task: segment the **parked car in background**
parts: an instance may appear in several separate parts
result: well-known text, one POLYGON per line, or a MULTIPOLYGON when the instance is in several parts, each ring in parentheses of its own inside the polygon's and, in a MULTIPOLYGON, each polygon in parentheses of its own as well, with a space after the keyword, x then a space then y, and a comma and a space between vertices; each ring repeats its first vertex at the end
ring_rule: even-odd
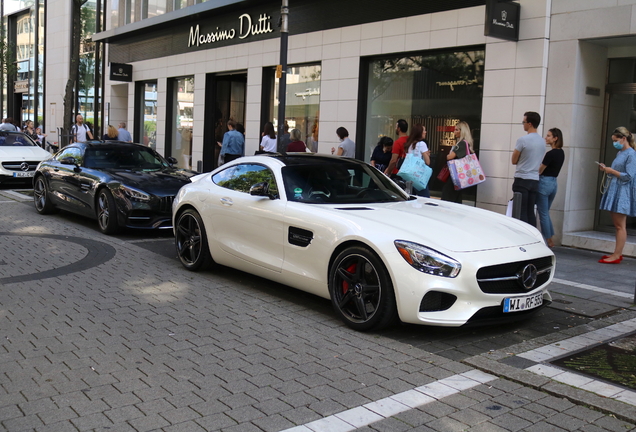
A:
POLYGON ((41 161, 49 159, 52 155, 39 146, 28 136, 21 132, 17 132, 0 130, 0 183, 21 183, 30 186, 37 166, 41 161))
POLYGON ((366 330, 382 328, 399 319, 407 323, 449 326, 512 320, 526 316, 552 301, 547 287, 554 274, 555 258, 537 230, 524 222, 482 209, 431 199, 410 196, 377 169, 359 160, 311 154, 269 155, 240 158, 194 179, 180 190, 175 199, 173 212, 176 250, 184 268, 198 270, 214 263, 232 267, 330 299, 338 316, 353 329, 366 330))
POLYGON ((75 143, 65 147, 53 157, 38 166, 33 180, 35 209, 41 214, 48 214, 59 208, 78 214, 97 219, 100 230, 106 234, 114 234, 123 227, 142 229, 172 229, 171 210, 174 196, 181 187, 190 182, 190 177, 198 173, 176 167, 176 160, 172 158, 165 159, 151 148, 137 144, 113 141, 91 141, 83 143, 75 143))

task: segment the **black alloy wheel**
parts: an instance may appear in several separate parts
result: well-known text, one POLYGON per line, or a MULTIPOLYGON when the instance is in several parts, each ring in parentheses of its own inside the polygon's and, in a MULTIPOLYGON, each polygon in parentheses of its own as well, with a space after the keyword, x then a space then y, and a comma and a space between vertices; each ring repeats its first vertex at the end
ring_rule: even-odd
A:
POLYGON ((198 212, 192 209, 188 209, 178 216, 175 226, 175 244, 178 256, 183 266, 188 270, 195 271, 204 268, 209 267, 213 262, 208 245, 206 231, 202 219, 198 212))
POLYGON ((384 328, 396 322, 397 314, 395 297, 391 281, 385 266, 375 253, 364 247, 356 246, 342 251, 336 258, 330 270, 329 283, 330 296, 335 310, 338 314, 349 327, 362 331, 384 328))
POLYGON ((35 179, 34 190, 34 201, 35 207, 38 213, 43 215, 53 213, 55 209, 55 207, 52 203, 48 194, 45 178, 41 175, 35 179))
POLYGON ((100 230, 105 234, 109 235, 117 233, 119 230, 117 219, 117 210, 113 195, 106 187, 98 193, 96 214, 100 230))

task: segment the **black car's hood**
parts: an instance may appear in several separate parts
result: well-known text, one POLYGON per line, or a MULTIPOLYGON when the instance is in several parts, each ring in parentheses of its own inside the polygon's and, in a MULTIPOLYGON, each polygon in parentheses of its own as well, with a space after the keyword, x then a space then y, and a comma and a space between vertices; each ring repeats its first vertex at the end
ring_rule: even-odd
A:
POLYGON ((119 182, 123 185, 138 189, 150 194, 160 196, 175 195, 182 186, 190 182, 189 178, 198 173, 192 171, 177 169, 166 169, 159 171, 142 171, 120 170, 105 170, 110 176, 112 181, 119 182))

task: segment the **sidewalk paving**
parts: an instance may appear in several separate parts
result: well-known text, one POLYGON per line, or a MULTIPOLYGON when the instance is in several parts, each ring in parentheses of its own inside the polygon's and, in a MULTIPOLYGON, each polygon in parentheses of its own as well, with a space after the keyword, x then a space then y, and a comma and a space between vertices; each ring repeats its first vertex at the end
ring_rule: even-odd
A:
MULTIPOLYGON (((551 291, 564 302, 554 304, 538 322, 561 327, 524 340, 498 328, 484 329, 493 341, 506 339, 507 344, 454 358, 440 346, 450 340, 471 338, 472 332, 447 330, 433 350, 396 339, 392 333, 357 333, 343 326, 332 312, 328 301, 229 269, 199 273, 186 272, 174 259, 150 252, 153 246, 106 236, 63 215, 48 217, 38 215, 29 201, 0 190, 0 431, 213 431, 320 431, 358 430, 477 431, 627 431, 636 429, 636 392, 579 379, 545 363, 552 354, 636 332, 636 309, 629 298, 636 281, 636 259, 627 259, 617 266, 602 266, 594 253, 557 247, 557 280, 551 291)), ((397 329, 423 340, 429 331, 439 335, 445 330, 408 326, 397 329)))

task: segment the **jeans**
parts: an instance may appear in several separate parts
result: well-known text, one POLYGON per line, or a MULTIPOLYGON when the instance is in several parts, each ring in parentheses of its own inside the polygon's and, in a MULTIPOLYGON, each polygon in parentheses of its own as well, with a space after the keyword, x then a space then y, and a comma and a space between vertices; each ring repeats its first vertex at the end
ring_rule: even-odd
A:
POLYGON ((518 192, 522 194, 521 207, 521 220, 528 223, 534 227, 536 227, 536 218, 534 209, 535 207, 539 183, 539 181, 519 178, 515 177, 512 188, 513 192, 518 192))
POLYGON ((540 222, 542 235, 546 239, 551 238, 554 234, 554 229, 550 217, 549 211, 557 192, 557 177, 551 177, 541 176, 539 182, 539 187, 536 201, 540 222))

